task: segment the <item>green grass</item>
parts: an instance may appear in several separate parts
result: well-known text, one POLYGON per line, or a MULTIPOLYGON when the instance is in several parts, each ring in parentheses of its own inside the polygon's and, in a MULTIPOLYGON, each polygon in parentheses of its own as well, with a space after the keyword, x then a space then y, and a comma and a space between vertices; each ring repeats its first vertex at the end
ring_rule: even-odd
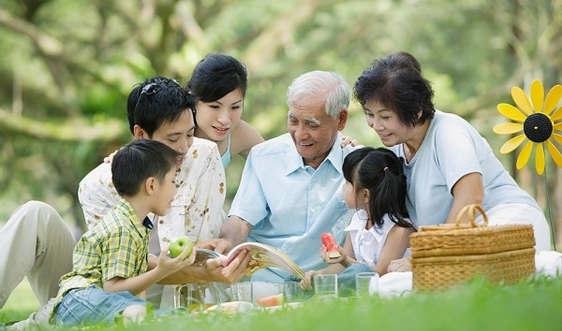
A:
POLYGON ((25 319, 33 312, 39 309, 39 304, 28 282, 24 280, 12 293, 4 306, 0 312, 0 322, 12 321, 25 319))
MULTIPOLYGON (((333 301, 318 302, 313 300, 305 302, 301 308, 271 312, 256 311, 250 314, 230 316, 222 315, 203 315, 196 317, 186 314, 179 314, 155 318, 138 326, 127 328, 117 325, 110 328, 114 330, 185 330, 220 331, 250 330, 262 331, 337 330, 344 331, 393 330, 439 331, 506 330, 520 331, 560 330, 562 326, 562 278, 542 278, 511 286, 493 286, 477 280, 463 286, 438 293, 416 293, 409 296, 390 299, 374 297, 363 299, 340 299, 333 301)), ((106 330, 107 326, 99 326, 87 327, 88 330, 106 330)), ((8 310, 7 314, 14 314, 18 312, 8 310)))

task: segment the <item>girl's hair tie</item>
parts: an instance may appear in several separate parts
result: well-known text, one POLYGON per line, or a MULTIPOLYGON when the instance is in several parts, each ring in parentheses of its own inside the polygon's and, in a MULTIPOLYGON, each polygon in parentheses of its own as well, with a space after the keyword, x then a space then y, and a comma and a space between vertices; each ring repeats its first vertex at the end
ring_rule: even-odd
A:
POLYGON ((389 169, 388 168, 386 165, 383 169, 384 173, 385 172, 389 169))

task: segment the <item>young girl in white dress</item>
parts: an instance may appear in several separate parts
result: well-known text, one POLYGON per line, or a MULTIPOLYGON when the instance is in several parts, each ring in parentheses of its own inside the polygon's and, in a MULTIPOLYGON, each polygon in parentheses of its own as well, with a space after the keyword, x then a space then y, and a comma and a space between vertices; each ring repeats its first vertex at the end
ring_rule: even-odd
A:
POLYGON ((310 290, 313 277, 319 274, 338 274, 354 264, 359 263, 367 266, 380 275, 384 275, 391 260, 402 258, 409 253, 409 235, 416 230, 409 221, 405 203, 406 191, 406 179, 403 173, 401 162, 393 152, 384 148, 363 147, 352 152, 345 158, 342 169, 346 182, 343 189, 347 207, 357 209, 346 229, 346 239, 343 247, 335 247, 342 256, 331 259, 324 246, 321 250, 321 257, 330 265, 323 269, 308 271, 301 285, 310 290))

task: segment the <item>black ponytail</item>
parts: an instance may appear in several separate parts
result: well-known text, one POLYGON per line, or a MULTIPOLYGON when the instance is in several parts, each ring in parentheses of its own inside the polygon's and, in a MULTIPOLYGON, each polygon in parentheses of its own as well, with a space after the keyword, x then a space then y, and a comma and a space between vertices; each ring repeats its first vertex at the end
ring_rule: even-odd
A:
POLYGON ((377 148, 365 147, 354 151, 345 158, 342 170, 345 178, 348 182, 353 183, 356 193, 364 189, 369 190, 368 212, 371 219, 377 227, 382 227, 383 223, 383 216, 387 213, 393 222, 402 227, 410 227, 413 225, 406 219, 408 215, 405 202, 406 196, 406 180, 401 163, 397 156, 391 151, 385 148, 377 148))

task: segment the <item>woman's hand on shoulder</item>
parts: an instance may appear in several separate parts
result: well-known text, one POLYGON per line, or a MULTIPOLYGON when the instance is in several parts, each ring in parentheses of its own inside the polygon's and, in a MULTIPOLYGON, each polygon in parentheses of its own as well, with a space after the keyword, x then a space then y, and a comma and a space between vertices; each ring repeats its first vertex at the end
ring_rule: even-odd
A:
POLYGON ((114 157, 117 153, 119 150, 120 149, 116 150, 107 156, 103 158, 104 163, 108 163, 111 164, 114 157))
POLYGON ((353 147, 359 146, 356 140, 350 137, 346 136, 343 133, 341 136, 342 140, 341 144, 341 148, 343 148, 349 145, 350 145, 353 147))

